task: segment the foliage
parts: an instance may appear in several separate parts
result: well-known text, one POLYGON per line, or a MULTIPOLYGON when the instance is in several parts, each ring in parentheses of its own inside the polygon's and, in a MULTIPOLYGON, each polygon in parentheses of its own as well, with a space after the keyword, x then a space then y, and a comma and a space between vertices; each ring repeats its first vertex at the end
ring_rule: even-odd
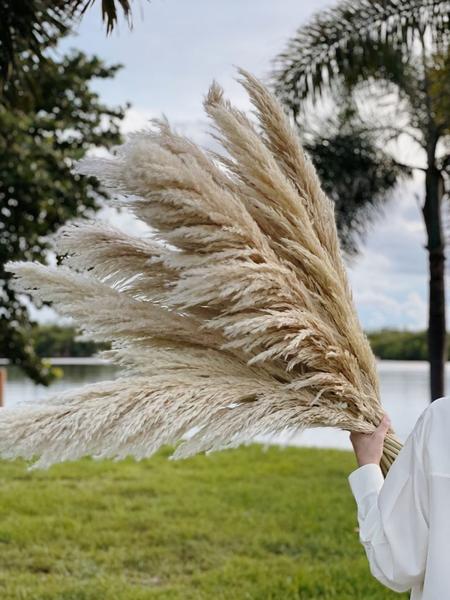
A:
POLYGON ((1 266, 8 260, 44 260, 47 243, 45 236, 53 232, 63 223, 71 217, 92 215, 106 193, 94 179, 82 178, 70 172, 73 161, 80 158, 92 147, 108 147, 120 141, 119 126, 124 109, 107 107, 89 87, 93 78, 112 78, 119 66, 106 67, 97 57, 89 58, 79 51, 57 59, 48 54, 45 62, 37 63, 26 52, 21 59, 20 77, 13 84, 8 86, 0 106, 0 287, 0 345, 2 352, 14 363, 20 365, 32 379, 47 384, 52 375, 37 359, 29 338, 28 311, 10 285, 10 277, 1 266), (27 85, 22 88, 22 75, 26 73, 27 85))
POLYGON ((356 509, 346 477, 357 466, 353 454, 346 451, 271 447, 264 452, 261 446, 251 446, 181 461, 167 461, 168 451, 163 451, 149 461, 97 462, 90 460, 54 467, 48 471, 26 472, 23 463, 0 463, 2 569, 0 575, 1 600, 97 600, 101 598, 127 600, 238 600, 251 599, 284 600, 322 600, 347 599, 382 600, 408 598, 385 589, 370 574, 364 550, 358 539, 356 509))
POLYGON ((382 3, 359 0, 355 2, 346 0, 331 9, 319 13, 307 24, 299 28, 284 52, 277 57, 274 82, 279 97, 298 120, 303 132, 307 131, 306 99, 331 98, 335 101, 337 115, 332 122, 326 121, 320 131, 313 131, 313 141, 309 144, 312 158, 319 168, 324 186, 335 201, 343 246, 353 252, 382 205, 391 195, 395 183, 401 175, 412 174, 412 167, 404 165, 388 151, 390 142, 403 135, 422 147, 436 162, 437 169, 447 169, 448 153, 445 137, 450 131, 450 112, 448 106, 450 96, 449 77, 450 4, 447 0, 392 0, 382 3), (365 188, 360 190, 360 178, 366 179, 365 188), (373 105, 372 114, 368 113, 366 105, 373 105))
POLYGON ((427 340, 425 331, 401 331, 393 329, 385 329, 367 334, 373 351, 377 357, 381 359, 404 360, 427 360, 427 340))
POLYGON ((91 341, 86 341, 78 339, 76 328, 72 327, 63 327, 53 324, 45 325, 34 325, 31 330, 31 336, 32 344, 37 355, 42 358, 47 357, 91 357, 100 350, 106 349, 106 345, 97 344, 91 341))
MULTIPOLYGON (((119 5, 122 10, 123 14, 130 22, 131 14, 131 0, 101 0, 101 8, 103 21, 105 22, 108 34, 112 31, 116 25, 118 20, 117 10, 119 5)), ((90 7, 95 4, 98 0, 66 0, 67 4, 71 5, 72 10, 81 9, 82 14, 90 7)))
MULTIPOLYGON (((80 341, 77 337, 77 330, 73 327, 60 326, 55 324, 35 325, 31 328, 30 339, 38 357, 89 357, 106 348, 106 344, 98 344, 88 341, 80 341)), ((386 328, 381 330, 368 332, 367 335, 374 354, 380 359, 393 360, 427 360, 427 354, 426 331, 404 331, 386 328)), ((450 349, 447 357, 450 361, 450 349)))
MULTIPOLYGON (((54 38, 67 32, 68 28, 75 22, 86 9, 94 4, 96 0, 3 0, 0 4, 0 71, 4 79, 8 79, 11 75, 14 67, 24 51, 29 51, 35 60, 40 60, 44 58, 42 51, 54 38)), ((114 28, 117 22, 117 5, 121 6, 125 17, 130 18, 131 12, 130 0, 101 0, 102 14, 108 33, 114 28)))
POLYGON ((298 112, 301 101, 309 96, 316 97, 332 87, 338 87, 343 80, 351 85, 372 79, 407 83, 406 70, 417 48, 417 37, 429 37, 432 49, 438 53, 444 52, 448 43, 450 32, 449 28, 450 4, 448 0, 389 0, 375 3, 370 0, 344 0, 332 8, 319 13, 306 25, 299 28, 296 34, 290 41, 285 51, 278 56, 277 63, 276 80, 278 84, 277 89, 283 100, 294 112, 298 112))
POLYGON ((429 71, 429 79, 430 93, 432 97, 432 102, 437 125, 444 134, 450 135, 450 53, 435 56, 432 68, 429 71))
POLYGON ((352 107, 339 111, 336 117, 330 117, 321 128, 311 136, 305 130, 305 148, 309 153, 322 182, 322 186, 329 197, 334 201, 336 222, 343 251, 348 255, 356 254, 369 225, 379 216, 385 206, 386 197, 391 193, 401 177, 410 174, 410 169, 401 166, 382 148, 377 145, 375 133, 366 128, 358 119, 352 107))

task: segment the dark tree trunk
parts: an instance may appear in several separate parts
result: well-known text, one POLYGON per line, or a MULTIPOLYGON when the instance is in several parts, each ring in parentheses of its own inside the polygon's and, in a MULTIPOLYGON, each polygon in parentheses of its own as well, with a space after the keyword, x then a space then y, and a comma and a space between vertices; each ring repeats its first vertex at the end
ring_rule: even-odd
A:
POLYGON ((426 178, 426 195, 423 210, 427 233, 427 248, 429 255, 429 298, 428 333, 428 350, 430 369, 430 383, 431 401, 443 396, 445 392, 445 365, 447 352, 446 335, 445 274, 445 243, 442 228, 442 214, 441 210, 442 190, 441 174, 433 164, 428 167, 426 178))

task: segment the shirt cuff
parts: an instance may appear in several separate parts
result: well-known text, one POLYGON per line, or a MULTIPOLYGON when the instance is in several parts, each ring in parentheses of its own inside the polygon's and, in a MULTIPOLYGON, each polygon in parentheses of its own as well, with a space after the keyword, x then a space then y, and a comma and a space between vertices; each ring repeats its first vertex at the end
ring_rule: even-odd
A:
POLYGON ((347 477, 353 494, 358 505, 364 497, 373 492, 379 493, 380 490, 384 482, 384 478, 380 466, 374 463, 370 463, 360 467, 355 470, 347 477))

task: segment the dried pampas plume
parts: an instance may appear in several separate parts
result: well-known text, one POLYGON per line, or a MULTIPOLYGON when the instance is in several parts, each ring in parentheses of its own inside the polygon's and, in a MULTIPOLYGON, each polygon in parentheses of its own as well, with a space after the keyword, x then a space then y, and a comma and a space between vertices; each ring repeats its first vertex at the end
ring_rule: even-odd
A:
MULTIPOLYGON (((54 239, 56 251, 65 257, 62 266, 52 267, 30 262, 9 262, 6 268, 15 274, 15 288, 50 302, 61 315, 72 317, 87 339, 111 342, 111 349, 101 355, 122 367, 123 378, 97 383, 44 400, 0 410, 0 456, 38 458, 37 467, 89 455, 102 458, 148 457, 164 444, 175 444, 173 459, 233 447, 260 435, 327 425, 349 431, 372 432, 382 417, 375 359, 357 318, 339 246, 332 202, 325 196, 313 166, 298 142, 297 134, 274 97, 254 77, 240 69, 240 81, 251 98, 258 125, 224 99, 221 88, 213 82, 203 104, 214 125, 214 136, 224 150, 223 155, 207 152, 173 131, 165 120, 155 120, 151 129, 134 133, 112 158, 86 158, 77 165, 80 173, 97 177, 115 193, 115 203, 127 208, 154 231, 150 236, 133 237, 97 221, 80 221, 62 227, 54 239)), ((387 436, 381 465, 385 474, 401 446, 391 430, 387 436)))

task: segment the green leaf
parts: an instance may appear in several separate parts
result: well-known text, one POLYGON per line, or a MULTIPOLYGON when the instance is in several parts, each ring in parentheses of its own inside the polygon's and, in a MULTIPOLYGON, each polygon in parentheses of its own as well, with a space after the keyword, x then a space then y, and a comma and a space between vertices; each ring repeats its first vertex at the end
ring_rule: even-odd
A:
POLYGON ((77 176, 71 172, 72 164, 93 147, 110 147, 121 142, 119 127, 124 114, 124 108, 106 106, 90 88, 91 81, 96 78, 108 79, 115 75, 119 66, 106 66, 96 57, 89 57, 80 52, 73 52, 58 59, 44 50, 44 60, 36 61, 27 53, 20 55, 20 68, 8 86, 0 103, 0 344, 3 356, 22 367, 32 379, 47 385, 56 374, 39 360, 30 341, 30 320, 26 309, 10 286, 10 274, 5 272, 3 266, 9 260, 46 260, 47 235, 53 232, 68 219, 92 215, 99 207, 99 200, 107 195, 95 179, 77 176))

